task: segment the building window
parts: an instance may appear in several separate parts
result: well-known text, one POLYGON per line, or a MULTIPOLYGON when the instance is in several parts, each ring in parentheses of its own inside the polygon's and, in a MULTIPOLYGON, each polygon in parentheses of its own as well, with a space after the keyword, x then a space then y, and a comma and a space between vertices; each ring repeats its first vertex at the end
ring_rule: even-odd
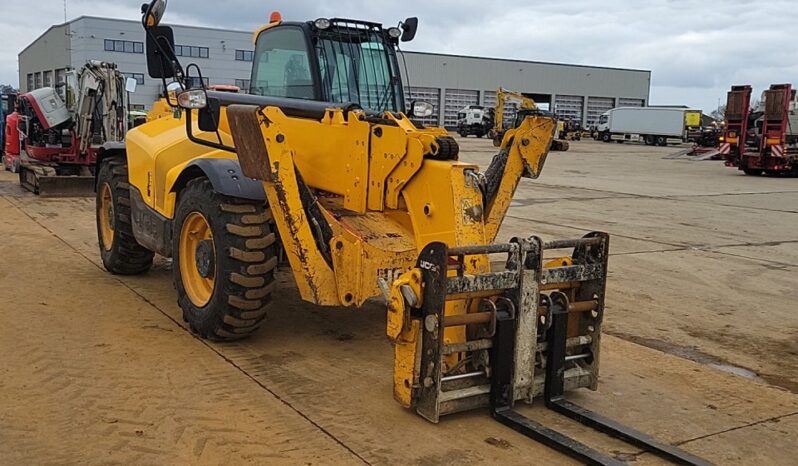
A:
POLYGON ((250 80, 248 79, 236 79, 235 81, 235 85, 240 88, 241 92, 249 92, 250 84, 250 80))
POLYGON ((130 104, 130 109, 134 111, 144 111, 145 109, 145 105, 141 104, 130 104))
POLYGON ((209 48, 207 47, 192 46, 182 45, 175 45, 175 55, 178 56, 196 58, 209 58, 209 48))
POLYGON ((129 53, 133 53, 144 54, 144 46, 143 42, 119 40, 104 39, 104 50, 107 51, 129 53))
POLYGON ((34 77, 33 73, 28 73, 27 76, 27 85, 26 90, 29 92, 33 90, 34 88, 34 77))
POLYGON ((188 88, 199 88, 203 86, 203 84, 206 88, 209 84, 208 78, 203 77, 202 79, 202 83, 201 84, 198 77, 188 77, 187 80, 188 88))
POLYGON ((235 53, 235 60, 239 61, 243 61, 252 62, 254 57, 254 51, 246 50, 236 50, 235 53))
POLYGON ((123 73, 126 78, 131 78, 135 79, 138 85, 143 85, 144 83, 144 74, 140 73, 123 73))
POLYGON ((50 87, 53 85, 52 78, 52 71, 44 71, 43 74, 43 87, 50 87))
POLYGON ((42 76, 41 72, 36 72, 34 75, 34 89, 38 89, 42 87, 42 76))
POLYGON ((66 100, 66 86, 63 85, 66 83, 66 69, 56 69, 55 72, 55 78, 56 90, 59 95, 62 99, 66 100))

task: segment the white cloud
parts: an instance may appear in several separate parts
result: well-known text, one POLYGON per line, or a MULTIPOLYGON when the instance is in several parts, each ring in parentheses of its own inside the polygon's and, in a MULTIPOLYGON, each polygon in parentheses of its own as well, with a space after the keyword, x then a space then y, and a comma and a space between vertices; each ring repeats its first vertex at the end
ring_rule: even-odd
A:
MULTIPOLYGON (((467 0, 383 2, 368 0, 313 1, 308 0, 274 3, 251 0, 170 0, 166 22, 203 25, 249 30, 266 21, 272 6, 280 9, 287 20, 305 20, 323 16, 354 17, 392 24, 408 16, 420 16, 420 30, 415 42, 407 48, 415 50, 645 69, 652 70, 652 104, 686 104, 710 111, 732 84, 752 84, 758 92, 772 83, 792 82, 798 75, 797 44, 792 38, 798 19, 798 12, 790 0, 754 1, 735 0, 694 2, 687 0, 613 1, 567 0, 556 2, 513 0, 467 0)), ((39 0, 32 9, 31 2, 6 2, 0 24, 4 39, 0 53, 0 82, 17 82, 16 54, 52 24, 63 22, 63 0, 39 0)), ((141 0, 68 0, 69 18, 86 15, 138 18, 141 0)))

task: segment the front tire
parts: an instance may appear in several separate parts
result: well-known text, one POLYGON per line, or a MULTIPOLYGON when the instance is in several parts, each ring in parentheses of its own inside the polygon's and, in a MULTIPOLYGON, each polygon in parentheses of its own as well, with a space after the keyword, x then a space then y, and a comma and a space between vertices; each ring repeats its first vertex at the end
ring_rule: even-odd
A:
POLYGON ((133 275, 145 272, 152 266, 154 253, 140 245, 135 238, 132 228, 131 214, 130 189, 126 159, 114 157, 103 161, 97 176, 96 217, 99 250, 105 269, 114 274, 127 275, 133 275))
POLYGON ((274 273, 277 263, 276 238, 271 225, 271 212, 263 201, 258 202, 225 196, 214 191, 210 182, 204 177, 189 182, 180 193, 173 229, 173 275, 178 294, 178 303, 183 311, 183 317, 193 332, 204 338, 216 340, 234 340, 248 336, 262 324, 275 282, 274 273))
POLYGON ((611 134, 609 133, 603 133, 600 137, 600 138, 603 142, 607 143, 611 142, 611 134))

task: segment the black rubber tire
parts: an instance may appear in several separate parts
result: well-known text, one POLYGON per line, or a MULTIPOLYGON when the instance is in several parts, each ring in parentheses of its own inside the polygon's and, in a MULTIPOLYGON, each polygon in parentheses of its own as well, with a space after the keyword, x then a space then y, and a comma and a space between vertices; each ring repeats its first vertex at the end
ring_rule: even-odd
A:
POLYGON ((644 138, 644 143, 647 145, 652 146, 655 144, 655 140, 653 136, 649 135, 645 135, 644 138))
POLYGON ((154 253, 138 243, 133 233, 131 219, 130 185, 128 179, 128 172, 126 159, 122 157, 112 157, 102 161, 97 177, 96 212, 96 222, 99 248, 102 261, 106 270, 114 274, 125 275, 134 275, 143 273, 150 269, 153 261, 154 253), (114 215, 113 222, 114 232, 110 250, 105 249, 100 231, 100 208, 101 186, 107 182, 110 188, 114 215))
POLYGON ((601 141, 607 143, 611 142, 611 134, 609 133, 602 133, 600 137, 601 141))
POLYGON ((667 146, 667 138, 664 136, 657 136, 656 139, 656 145, 661 146, 667 146))
POLYGON ((210 182, 205 178, 198 178, 190 181, 180 193, 173 228, 173 269, 174 281, 178 294, 178 303, 183 311, 183 317, 193 332, 204 338, 215 340, 234 340, 246 337, 258 329, 265 319, 275 281, 274 272, 278 262, 276 236, 273 232, 271 211, 265 203, 224 196, 214 191, 210 182), (197 307, 188 296, 183 285, 180 269, 179 244, 183 222, 190 212, 200 212, 209 223, 214 242, 215 268, 214 288, 210 300, 203 307, 197 307))
POLYGON ((447 136, 440 136, 436 138, 436 142, 439 146, 437 154, 433 155, 430 154, 430 158, 438 160, 458 160, 459 150, 459 145, 453 137, 447 136))
POLYGON ((742 171, 746 174, 744 175, 755 176, 759 176, 763 175, 763 170, 759 169, 745 169, 742 171))

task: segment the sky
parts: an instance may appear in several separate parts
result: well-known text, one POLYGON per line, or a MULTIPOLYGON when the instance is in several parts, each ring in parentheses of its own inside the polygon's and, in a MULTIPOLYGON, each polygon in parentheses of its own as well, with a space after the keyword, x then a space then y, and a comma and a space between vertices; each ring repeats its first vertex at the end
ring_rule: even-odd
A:
MULTIPOLYGON (((651 105, 688 105, 711 113, 724 99, 731 84, 752 84, 755 96, 772 83, 794 82, 798 86, 798 42, 793 38, 798 26, 798 11, 794 1, 693 0, 564 0, 543 2, 532 0, 452 0, 436 1, 406 0, 391 2, 372 0, 301 0, 279 1, 243 0, 169 0, 164 23, 207 26, 251 30, 266 22, 272 10, 280 10, 285 20, 308 20, 320 17, 346 17, 376 21, 390 26, 409 16, 419 16, 419 31, 414 41, 404 47, 409 50, 652 70, 651 105)), ((0 82, 17 86, 17 54, 50 26, 65 22, 64 0, 3 1, 0 23, 0 82)), ((71 19, 84 15, 139 19, 142 0, 66 0, 66 18, 71 19)))

